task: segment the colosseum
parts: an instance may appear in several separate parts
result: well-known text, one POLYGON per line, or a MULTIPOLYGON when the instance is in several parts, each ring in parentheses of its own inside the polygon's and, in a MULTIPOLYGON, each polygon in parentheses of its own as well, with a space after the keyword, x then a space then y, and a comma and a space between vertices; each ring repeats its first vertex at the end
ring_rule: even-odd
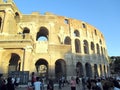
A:
POLYGON ((32 72, 35 72, 38 76, 47 77, 57 78, 61 76, 66 76, 64 77, 68 78, 72 76, 77 76, 81 77, 85 76, 87 77, 102 76, 107 76, 110 74, 109 65, 109 61, 107 51, 107 49, 104 36, 103 35, 98 29, 91 25, 85 22, 71 18, 68 18, 64 16, 61 16, 57 15, 47 12, 45 14, 41 14, 38 12, 34 12, 30 14, 22 14, 18 9, 15 3, 11 0, 3 1, 5 0, 0 0, 0 71, 3 75, 7 75, 11 72, 18 71, 28 71, 30 76, 32 72))

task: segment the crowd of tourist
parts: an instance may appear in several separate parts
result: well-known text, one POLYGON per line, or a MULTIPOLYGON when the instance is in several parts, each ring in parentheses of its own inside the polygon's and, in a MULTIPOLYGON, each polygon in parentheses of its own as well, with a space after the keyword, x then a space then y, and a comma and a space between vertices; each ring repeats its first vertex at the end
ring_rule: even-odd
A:
POLYGON ((0 78, 0 90, 15 90, 15 87, 16 89, 19 85, 20 79, 19 77, 14 77, 2 78, 2 75, 0 78))
MULTIPOLYGON (((71 88, 71 90, 78 90, 78 88, 76 89, 77 86, 79 86, 80 90, 120 90, 120 77, 97 77, 93 78, 83 77, 82 78, 76 77, 72 77, 68 80, 63 76, 59 78, 57 84, 58 82, 58 89, 62 90, 63 87, 66 86, 71 88)), ((27 89, 30 90, 45 90, 44 87, 45 84, 47 85, 47 90, 54 90, 54 84, 55 84, 53 80, 51 79, 53 78, 48 79, 47 82, 48 83, 45 83, 43 82, 42 78, 38 77, 37 78, 34 72, 33 72, 31 76, 31 83, 28 87, 27 89)), ((20 82, 20 78, 18 77, 8 77, 7 79, 3 78, 0 77, 0 90, 16 90, 14 89, 18 87, 20 82)))
POLYGON ((82 82, 83 90, 86 90, 85 88, 86 86, 87 90, 89 90, 120 90, 120 78, 112 77, 104 78, 106 77, 89 78, 84 78, 86 77, 82 78, 82 82))

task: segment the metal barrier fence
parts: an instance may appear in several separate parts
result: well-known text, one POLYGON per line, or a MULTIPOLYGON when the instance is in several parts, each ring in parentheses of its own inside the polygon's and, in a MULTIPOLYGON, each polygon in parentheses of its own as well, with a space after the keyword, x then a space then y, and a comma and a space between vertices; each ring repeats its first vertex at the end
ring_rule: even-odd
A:
POLYGON ((29 78, 29 71, 11 71, 8 76, 11 77, 15 77, 13 78, 19 77, 20 79, 20 83, 21 85, 25 84, 23 85, 28 84, 29 78))

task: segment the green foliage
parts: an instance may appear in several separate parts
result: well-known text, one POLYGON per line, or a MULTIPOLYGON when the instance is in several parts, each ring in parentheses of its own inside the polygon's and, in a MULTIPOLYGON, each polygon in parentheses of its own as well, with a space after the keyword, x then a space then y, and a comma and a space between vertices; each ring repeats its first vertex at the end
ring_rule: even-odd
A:
POLYGON ((117 59, 114 61, 114 70, 116 73, 120 72, 120 57, 119 58, 115 58, 117 59))

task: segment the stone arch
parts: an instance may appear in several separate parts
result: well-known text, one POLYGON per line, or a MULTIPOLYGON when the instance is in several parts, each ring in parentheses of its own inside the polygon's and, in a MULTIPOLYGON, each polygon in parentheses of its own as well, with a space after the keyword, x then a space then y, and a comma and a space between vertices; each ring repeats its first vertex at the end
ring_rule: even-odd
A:
POLYGON ((85 28, 86 28, 86 24, 84 23, 82 23, 82 27, 85 28))
POLYGON ((36 40, 39 41, 47 41, 48 40, 49 32, 47 28, 43 26, 41 27, 40 27, 39 31, 37 33, 36 40))
POLYGON ((100 76, 102 76, 102 65, 100 63, 100 76))
POLYGON ((90 63, 86 63, 85 65, 86 73, 86 77, 92 77, 92 68, 90 63))
POLYGON ((26 27, 23 29, 23 34, 27 34, 30 33, 30 29, 26 27))
POLYGON ((99 44, 96 44, 97 54, 100 54, 100 51, 99 44))
POLYGON ((103 56, 103 49, 101 45, 101 53, 103 56))
POLYGON ((58 78, 62 76, 65 76, 66 78, 66 62, 62 59, 58 59, 57 61, 56 59, 55 66, 55 74, 56 78, 58 78))
POLYGON ((75 30, 74 33, 75 38, 76 37, 80 37, 80 34, 78 30, 75 30))
POLYGON ((84 48, 84 52, 85 54, 89 54, 89 47, 88 42, 89 41, 85 40, 83 42, 84 46, 83 44, 84 48))
POLYGON ((94 34, 97 35, 97 31, 98 30, 94 29, 94 34))
POLYGON ((35 65, 37 73, 40 77, 48 77, 48 64, 47 60, 43 59, 40 59, 36 61, 35 65))
POLYGON ((64 44, 71 45, 71 41, 70 37, 66 36, 68 37, 65 37, 64 44))
POLYGON ((91 42, 91 48, 92 54, 95 53, 95 46, 93 42, 91 42))
POLYGON ((106 76, 106 68, 104 64, 104 76, 106 76))
POLYGON ((80 40, 79 39, 75 39, 75 52, 77 53, 81 53, 81 47, 80 40))
POLYGON ((15 53, 11 53, 11 57, 9 61, 8 73, 12 71, 20 71, 21 62, 20 57, 19 55, 15 53))
POLYGON ((100 38, 99 43, 102 44, 102 40, 100 38))
POLYGON ((94 64, 94 77, 98 77, 98 69, 97 64, 94 64))
POLYGON ((77 62, 76 65, 76 72, 78 77, 83 77, 84 73, 83 70, 83 66, 81 62, 77 62))

